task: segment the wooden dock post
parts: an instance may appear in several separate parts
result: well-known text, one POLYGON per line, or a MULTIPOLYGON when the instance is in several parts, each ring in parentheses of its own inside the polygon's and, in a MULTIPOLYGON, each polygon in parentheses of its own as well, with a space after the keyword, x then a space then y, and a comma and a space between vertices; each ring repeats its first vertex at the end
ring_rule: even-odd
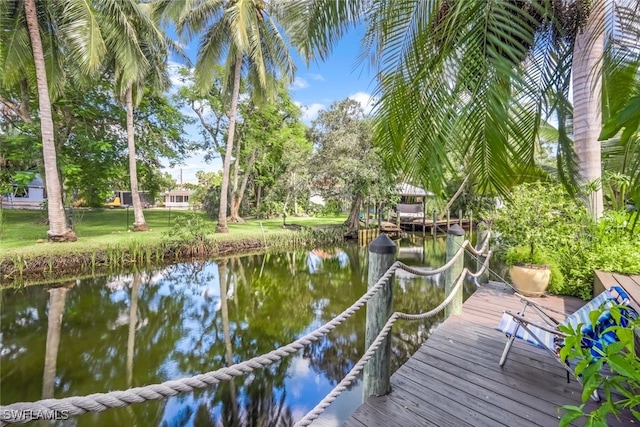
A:
POLYGON ((437 225, 437 216, 436 209, 433 209, 432 224, 432 234, 434 238, 436 237, 437 233, 437 228, 436 223, 437 225))
POLYGON ((423 197, 423 201, 422 220, 422 234, 423 238, 425 237, 426 229, 426 197, 423 197))
MULTIPOLYGON (((464 242, 464 229, 459 224, 455 224, 447 230, 446 251, 446 262, 449 262, 464 242)), ((445 273, 445 295, 448 296, 454 287, 463 269, 464 263, 464 255, 461 255, 445 273)), ((463 293, 462 288, 460 288, 449 305, 445 309, 445 316, 462 314, 463 293)))
MULTIPOLYGON (((389 334, 383 343, 365 366, 363 380, 363 395, 364 399, 371 395, 386 395, 390 390, 390 368, 391 342, 389 334)), ((371 345, 392 314, 393 302, 393 280, 391 279, 380 291, 367 302, 366 317, 365 349, 371 345)), ((375 285, 379 279, 395 262, 397 248, 393 241, 385 234, 380 234, 369 246, 368 290, 375 285)))
MULTIPOLYGON (((479 222, 477 229, 477 237, 476 250, 480 249, 481 246, 488 235, 489 231, 487 226, 485 222, 479 222)), ((477 278, 477 282, 483 284, 488 283, 488 273, 489 275, 488 268, 484 273, 477 278)), ((476 271, 479 271, 484 263, 486 257, 478 255, 476 261, 476 271)), ((488 244, 485 250, 486 252, 489 248, 488 244)))

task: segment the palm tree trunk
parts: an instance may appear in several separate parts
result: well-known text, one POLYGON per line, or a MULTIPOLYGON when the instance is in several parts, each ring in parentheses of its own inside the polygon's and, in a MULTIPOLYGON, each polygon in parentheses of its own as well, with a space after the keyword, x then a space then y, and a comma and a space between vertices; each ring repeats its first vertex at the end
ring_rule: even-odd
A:
POLYGON ((239 192, 239 181, 240 159, 241 142, 240 139, 236 145, 236 154, 234 162, 234 175, 231 194, 230 215, 229 221, 236 223, 240 223, 244 222, 239 214, 239 210, 241 202, 242 196, 239 192))
POLYGON ((229 112, 229 122, 228 135, 223 166, 223 175, 222 179, 218 223, 216 227, 216 233, 228 233, 227 216, 229 180, 231 160, 233 149, 233 145, 235 133, 237 110, 240 86, 242 59, 242 55, 238 54, 235 66, 234 80, 232 92, 231 104, 229 112))
POLYGON ((24 0, 25 14, 33 53, 36 76, 41 123, 41 130, 47 199, 49 227, 48 239, 54 242, 73 241, 77 239, 75 233, 67 227, 62 199, 61 185, 57 173, 57 160, 54 139, 54 127, 52 117, 42 42, 39 30, 35 0, 24 0))
POLYGON ((594 0, 586 28, 576 38, 572 69, 573 82, 574 140, 574 149, 578 159, 579 173, 579 180, 582 185, 588 186, 587 192, 589 202, 588 207, 592 217, 596 220, 602 216, 603 208, 603 197, 601 183, 601 147, 598 139, 602 126, 601 100, 603 48, 604 44, 604 0, 594 0), (598 185, 588 185, 594 183, 598 185))
POLYGON ((129 155, 129 165, 131 192, 134 215, 134 226, 133 231, 148 231, 149 229, 144 217, 143 210, 138 187, 137 168, 135 144, 134 126, 133 119, 133 105, 132 88, 130 85, 125 92, 127 114, 126 118, 127 136, 129 155))
MULTIPOLYGON (((225 345, 226 361, 228 367, 234 365, 232 342, 230 331, 230 323, 228 311, 228 301, 227 294, 228 290, 227 265, 228 260, 221 260, 218 265, 219 275, 221 314, 223 326, 223 332, 225 345)), ((235 379, 232 378, 228 383, 230 388, 230 400, 232 408, 233 426, 239 426, 239 412, 236 387, 235 386, 235 379)))
POLYGON ((50 296, 48 314, 48 325, 45 352, 45 358, 43 378, 43 384, 42 399, 53 398, 55 381, 57 366, 57 362, 63 314, 65 306, 67 287, 57 287, 48 290, 50 296))
POLYGON ((133 383, 133 365, 135 349, 135 339, 137 320, 137 311, 139 292, 142 281, 141 273, 135 271, 132 285, 130 301, 129 320, 127 347, 126 372, 126 381, 127 387, 131 387, 133 383))

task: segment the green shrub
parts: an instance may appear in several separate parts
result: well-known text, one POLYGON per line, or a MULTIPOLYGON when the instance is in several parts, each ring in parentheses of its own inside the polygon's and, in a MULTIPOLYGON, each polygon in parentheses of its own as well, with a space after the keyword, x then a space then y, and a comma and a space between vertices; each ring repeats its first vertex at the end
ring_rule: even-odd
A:
POLYGON ((640 240, 638 235, 631 232, 627 219, 629 214, 623 211, 609 211, 595 224, 591 224, 589 228, 579 235, 574 242, 558 248, 557 252, 566 277, 564 293, 571 295, 576 295, 588 300, 591 296, 591 288, 594 270, 600 270, 625 274, 640 274, 640 240))
MULTIPOLYGON (((531 250, 545 254, 548 259, 544 263, 555 267, 556 273, 552 272, 552 283, 549 288, 549 292, 577 296, 586 299, 591 299, 594 270, 600 270, 625 274, 640 274, 640 234, 634 234, 633 229, 630 225, 631 213, 624 210, 609 211, 597 222, 592 221, 585 208, 566 194, 559 184, 537 182, 525 184, 514 188, 512 196, 502 208, 485 217, 492 223, 498 246, 498 255, 508 262, 528 262, 524 259, 531 250)), ((532 264, 538 261, 527 261, 532 264)))
POLYGON ((552 276, 548 291, 554 293, 590 296, 591 284, 583 280, 571 282, 578 289, 568 286, 567 279, 569 267, 576 264, 566 263, 566 257, 562 254, 574 254, 581 235, 588 234, 591 223, 586 209, 566 194, 560 185, 548 182, 535 182, 520 185, 514 189, 510 199, 505 202, 502 208, 488 216, 498 243, 498 255, 508 263, 519 262, 550 265, 552 276))
POLYGON ((163 234, 171 241, 182 244, 194 245, 203 244, 208 244, 209 240, 207 236, 214 232, 213 222, 205 220, 203 216, 193 211, 190 211, 182 215, 177 215, 174 220, 172 227, 169 231, 163 234))

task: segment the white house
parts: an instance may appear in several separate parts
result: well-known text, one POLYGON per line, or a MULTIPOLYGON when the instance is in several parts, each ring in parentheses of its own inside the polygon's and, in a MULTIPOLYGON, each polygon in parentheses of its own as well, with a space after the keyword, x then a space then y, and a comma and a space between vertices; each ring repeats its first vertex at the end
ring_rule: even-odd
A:
POLYGON ((2 204, 6 207, 26 208, 33 207, 39 207, 46 199, 46 193, 44 183, 39 175, 36 175, 32 181, 26 186, 21 186, 14 184, 11 191, 7 194, 2 194, 2 204))
POLYGON ((179 189, 175 189, 165 193, 165 207, 184 208, 189 208, 190 205, 189 200, 194 191, 190 190, 179 189))

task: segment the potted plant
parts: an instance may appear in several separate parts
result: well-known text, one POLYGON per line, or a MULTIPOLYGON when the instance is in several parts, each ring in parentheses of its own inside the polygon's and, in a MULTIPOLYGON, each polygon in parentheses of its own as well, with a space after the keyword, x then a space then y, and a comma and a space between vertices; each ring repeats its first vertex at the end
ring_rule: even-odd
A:
POLYGON ((574 216, 566 216, 577 209, 559 185, 546 182, 531 182, 515 187, 509 199, 505 201, 504 206, 496 211, 493 217, 493 228, 496 233, 496 240, 501 249, 502 258, 510 268, 509 273, 514 286, 520 293, 529 296, 541 296, 549 286, 550 291, 557 292, 563 288, 563 277, 555 261, 559 258, 558 249, 566 245, 573 237, 579 225, 573 221, 574 216))
POLYGON ((519 293, 526 296, 533 297, 542 296, 549 285, 552 276, 551 267, 551 261, 548 255, 540 249, 536 249, 534 244, 528 245, 521 245, 510 247, 507 251, 504 257, 506 263, 509 268, 509 273, 513 285, 519 293))

